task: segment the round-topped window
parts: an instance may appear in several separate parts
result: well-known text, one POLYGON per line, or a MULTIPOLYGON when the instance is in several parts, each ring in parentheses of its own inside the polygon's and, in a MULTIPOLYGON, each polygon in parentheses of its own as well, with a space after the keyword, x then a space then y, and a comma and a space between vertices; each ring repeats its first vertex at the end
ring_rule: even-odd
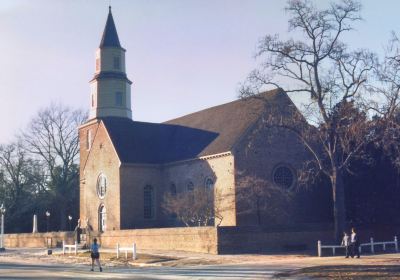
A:
POLYGON ((214 185, 214 181, 210 178, 206 178, 205 183, 205 185, 206 189, 210 190, 213 189, 214 185))
POLYGON ((101 173, 98 178, 97 183, 97 193, 100 199, 103 199, 105 196, 107 189, 107 180, 106 176, 102 173, 101 173))
POLYGON ((273 176, 273 180, 275 184, 286 189, 288 189, 292 187, 295 182, 295 176, 293 171, 290 167, 283 165, 279 165, 274 169, 273 176))

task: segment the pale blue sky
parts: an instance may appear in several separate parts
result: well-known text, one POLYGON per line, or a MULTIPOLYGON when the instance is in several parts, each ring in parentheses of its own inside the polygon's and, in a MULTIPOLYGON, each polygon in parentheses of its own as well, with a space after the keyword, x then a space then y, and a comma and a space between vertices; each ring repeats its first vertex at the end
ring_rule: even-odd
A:
MULTIPOLYGON (((253 57, 257 40, 265 34, 283 33, 287 31, 287 16, 283 9, 287 1, 274 0, 137 0, 111 0, 113 14, 121 44, 127 51, 127 73, 132 82, 132 99, 133 119, 139 121, 160 122, 236 99, 238 85, 256 64, 253 57)), ((17 131, 23 128, 37 111, 53 102, 60 102, 74 107, 89 108, 89 82, 94 72, 94 53, 99 44, 107 16, 109 0, 0 0, 0 144, 9 141, 17 131)), ((398 1, 381 0, 362 0, 364 21, 357 25, 357 30, 346 38, 353 47, 366 47, 380 52, 389 37, 391 30, 400 31, 399 6, 398 1)), ((319 5, 326 5, 329 1, 315 1, 319 5)))

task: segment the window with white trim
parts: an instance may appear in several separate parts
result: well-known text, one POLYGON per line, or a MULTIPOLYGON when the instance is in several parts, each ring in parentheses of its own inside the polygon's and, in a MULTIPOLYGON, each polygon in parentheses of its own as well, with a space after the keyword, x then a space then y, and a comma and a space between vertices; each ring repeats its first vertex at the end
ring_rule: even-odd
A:
POLYGON ((209 189, 210 190, 214 188, 214 183, 213 179, 212 179, 208 177, 207 179, 206 177, 205 184, 206 189, 209 189))
POLYGON ((295 181, 295 175, 292 169, 292 168, 289 167, 285 165, 279 165, 274 169, 273 174, 273 182, 277 185, 283 188, 287 189, 291 188, 294 185, 295 181))
POLYGON ((146 185, 144 188, 144 219, 153 219, 154 217, 154 188, 150 185, 146 185))
POLYGON ((193 182, 189 181, 187 185, 187 191, 193 191, 194 190, 194 186, 193 182))
POLYGON ((107 178, 102 172, 98 177, 96 189, 97 189, 97 193, 99 198, 102 199, 105 197, 107 189, 107 178))

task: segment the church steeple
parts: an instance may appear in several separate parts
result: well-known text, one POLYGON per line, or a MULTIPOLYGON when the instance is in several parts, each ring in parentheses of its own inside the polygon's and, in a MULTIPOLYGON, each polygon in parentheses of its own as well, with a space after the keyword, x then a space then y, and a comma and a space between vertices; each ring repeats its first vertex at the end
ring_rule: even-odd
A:
POLYGON ((109 6, 109 11, 108 16, 104 30, 100 45, 99 48, 106 47, 117 47, 121 48, 117 32, 113 18, 111 10, 111 6, 109 6))
POLYGON ((96 52, 96 62, 94 78, 90 81, 91 87, 91 103, 90 118, 115 117, 121 117, 132 118, 131 103, 131 91, 130 87, 132 83, 127 77, 125 66, 125 49, 121 47, 117 32, 111 11, 111 7, 109 7, 109 11, 106 23, 100 45, 96 52))

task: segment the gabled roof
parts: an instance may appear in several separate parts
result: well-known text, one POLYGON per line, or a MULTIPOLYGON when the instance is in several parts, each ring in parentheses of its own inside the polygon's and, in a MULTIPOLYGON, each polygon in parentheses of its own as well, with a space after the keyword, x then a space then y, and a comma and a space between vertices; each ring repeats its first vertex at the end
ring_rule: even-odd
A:
POLYGON ((216 133, 175 125, 151 123, 133 121, 127 118, 107 117, 103 121, 113 143, 113 144, 122 163, 141 163, 154 164, 178 161, 179 160, 194 158, 218 136, 216 133))
POLYGON ((99 48, 105 47, 117 47, 121 48, 117 32, 113 18, 111 11, 111 5, 109 8, 109 12, 104 31, 102 37, 101 42, 99 48))
POLYGON ((264 93, 261 97, 235 101, 210 108, 175 119, 159 124, 133 121, 126 118, 108 117, 102 119, 122 163, 141 163, 158 164, 190 159, 210 155, 222 153, 230 151, 241 138, 257 121, 265 110, 266 100, 273 102, 284 99, 291 101, 283 91, 275 90, 264 93))

